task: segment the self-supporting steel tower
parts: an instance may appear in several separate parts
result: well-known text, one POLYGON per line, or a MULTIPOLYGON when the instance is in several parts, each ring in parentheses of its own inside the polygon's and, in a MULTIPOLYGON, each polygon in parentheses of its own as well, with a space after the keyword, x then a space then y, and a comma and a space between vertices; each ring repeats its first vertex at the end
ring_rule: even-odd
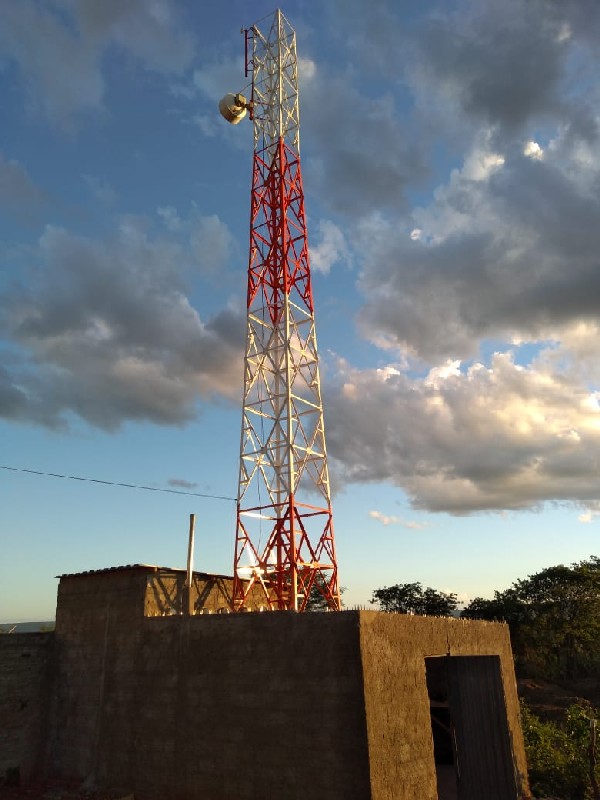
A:
POLYGON ((229 120, 236 123, 247 107, 254 125, 254 151, 251 202, 250 247, 247 295, 247 325, 234 576, 233 609, 243 611, 250 591, 262 586, 266 608, 303 611, 312 592, 318 591, 330 609, 340 609, 340 605, 311 282, 299 150, 298 80, 295 33, 279 9, 269 21, 266 35, 256 25, 245 31, 247 76, 251 75, 251 92, 249 102, 241 95, 227 95, 220 109, 229 120))

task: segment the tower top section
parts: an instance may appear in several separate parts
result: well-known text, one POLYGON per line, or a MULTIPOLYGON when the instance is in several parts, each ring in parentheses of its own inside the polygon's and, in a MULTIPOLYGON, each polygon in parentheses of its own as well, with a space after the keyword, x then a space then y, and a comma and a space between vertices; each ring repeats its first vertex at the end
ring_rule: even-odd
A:
POLYGON ((219 105, 220 112, 226 120, 233 124, 239 123, 249 110, 254 129, 254 149, 272 156, 281 139, 295 155, 299 155, 299 123, 298 78, 295 32, 281 10, 277 9, 272 16, 265 18, 266 25, 259 28, 258 24, 242 29, 245 39, 245 77, 251 77, 250 99, 240 93, 229 93, 222 98, 219 105))
POLYGON ((281 11, 277 9, 272 17, 270 27, 263 32, 256 24, 243 32, 246 37, 246 73, 252 76, 251 106, 254 125, 254 149, 264 149, 268 151, 282 139, 295 153, 299 155, 299 115, 296 40, 295 32, 281 11))

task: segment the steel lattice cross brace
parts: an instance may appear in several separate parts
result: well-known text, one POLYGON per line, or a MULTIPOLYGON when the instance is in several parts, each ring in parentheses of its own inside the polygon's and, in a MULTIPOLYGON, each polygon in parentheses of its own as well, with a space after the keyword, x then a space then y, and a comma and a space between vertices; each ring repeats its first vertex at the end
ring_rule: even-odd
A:
POLYGON ((251 117, 254 124, 254 156, 251 202, 250 248, 247 296, 247 323, 233 599, 233 610, 242 610, 252 586, 262 585, 267 608, 303 611, 315 586, 332 610, 340 607, 324 426, 300 163, 297 65, 295 33, 281 12, 276 10, 267 36, 255 27, 246 31, 248 71, 252 73, 251 117))

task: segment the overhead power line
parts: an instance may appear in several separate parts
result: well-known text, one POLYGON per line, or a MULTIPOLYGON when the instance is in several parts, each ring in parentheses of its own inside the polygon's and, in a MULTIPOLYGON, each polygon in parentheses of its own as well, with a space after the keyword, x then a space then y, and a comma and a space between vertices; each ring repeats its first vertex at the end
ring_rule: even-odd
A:
POLYGON ((60 474, 25 468, 20 468, 2 465, 0 465, 0 469, 15 472, 31 474, 46 477, 50 477, 105 485, 110 486, 117 486, 125 488, 183 495, 227 501, 236 502, 236 498, 225 496, 207 493, 194 492, 176 489, 149 486, 126 483, 86 477, 60 474))

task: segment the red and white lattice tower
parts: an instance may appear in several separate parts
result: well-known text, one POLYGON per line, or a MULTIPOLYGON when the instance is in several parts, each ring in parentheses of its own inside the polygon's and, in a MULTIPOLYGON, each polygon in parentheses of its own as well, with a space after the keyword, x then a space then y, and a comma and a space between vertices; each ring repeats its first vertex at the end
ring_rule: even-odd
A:
POLYGON ((254 151, 251 202, 250 247, 247 294, 247 326, 234 573, 233 610, 244 610, 250 593, 262 586, 267 609, 304 611, 311 593, 318 591, 331 610, 339 610, 340 604, 315 327, 299 149, 298 77, 295 32, 278 9, 262 32, 255 26, 245 31, 247 76, 251 73, 252 87, 249 103, 240 95, 228 95, 222 102, 222 114, 235 123, 247 107, 254 125, 254 151))

